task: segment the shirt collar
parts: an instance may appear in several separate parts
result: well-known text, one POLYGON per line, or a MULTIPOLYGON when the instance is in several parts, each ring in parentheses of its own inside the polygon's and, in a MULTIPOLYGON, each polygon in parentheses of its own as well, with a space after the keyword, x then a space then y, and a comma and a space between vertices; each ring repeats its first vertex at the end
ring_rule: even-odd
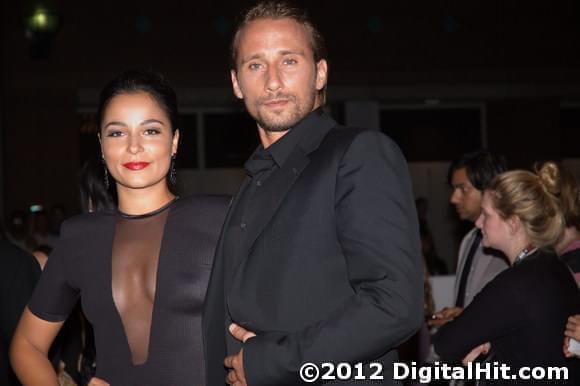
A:
MULTIPOLYGON (((286 134, 266 149, 270 154, 278 166, 282 167, 296 146, 307 133, 312 127, 316 125, 319 119, 324 113, 322 106, 309 113, 307 116, 294 126, 290 128, 286 134)), ((261 144, 258 149, 264 149, 261 144)))

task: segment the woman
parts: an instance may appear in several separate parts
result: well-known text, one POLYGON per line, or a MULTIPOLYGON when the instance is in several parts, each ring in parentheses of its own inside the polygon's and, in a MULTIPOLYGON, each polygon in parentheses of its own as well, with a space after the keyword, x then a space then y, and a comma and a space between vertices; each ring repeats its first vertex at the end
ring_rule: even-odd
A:
POLYGON ((562 168, 562 188, 560 201, 566 224, 564 233, 555 248, 560 257, 571 269, 575 274, 576 280, 580 282, 580 187, 577 181, 571 172, 562 168))
MULTIPOLYGON (((563 169, 562 172, 564 178, 564 182, 561 194, 561 205, 564 215, 566 223, 566 227, 563 235, 556 246, 556 250, 560 257, 570 268, 574 274, 576 280, 580 285, 580 187, 577 181, 570 171, 563 169)), ((573 315, 568 318, 565 331, 564 354, 568 357, 576 356, 580 358, 580 325, 580 315, 573 315), (571 339, 578 341, 570 346, 571 339), (570 351, 570 347, 576 350, 570 351)))
MULTIPOLYGON (((564 219, 559 206, 560 176, 558 167, 553 163, 546 163, 536 174, 525 171, 513 171, 504 173, 496 177, 484 193, 482 203, 482 212, 476 223, 482 234, 482 245, 500 250, 508 257, 512 267, 500 274, 482 290, 460 316, 441 328, 434 338, 435 351, 446 361, 458 362, 473 350, 466 360, 473 360, 479 353, 488 351, 490 346, 494 355, 493 360, 510 366, 514 375, 520 367, 548 366, 569 367, 570 379, 562 383, 576 385, 571 364, 567 362, 562 349, 562 336, 568 316, 580 311, 580 300, 575 282, 568 268, 549 248, 559 240, 564 228, 564 219)), ((498 382, 514 384, 517 380, 498 382)), ((537 384, 546 384, 545 380, 537 380, 537 384)))
POLYGON ((201 312, 215 247, 227 205, 227 199, 218 197, 196 197, 178 199, 171 191, 167 182, 176 176, 173 164, 178 148, 177 105, 175 93, 161 77, 151 73, 131 71, 119 76, 103 89, 97 113, 101 149, 106 168, 104 180, 116 183, 118 206, 116 211, 85 214, 67 221, 63 226, 61 239, 50 259, 13 338, 11 353, 12 364, 21 381, 27 385, 57 385, 55 375, 46 356, 49 346, 80 296, 84 312, 93 325, 97 350, 97 377, 113 385, 204 385, 203 352, 201 333, 201 312))

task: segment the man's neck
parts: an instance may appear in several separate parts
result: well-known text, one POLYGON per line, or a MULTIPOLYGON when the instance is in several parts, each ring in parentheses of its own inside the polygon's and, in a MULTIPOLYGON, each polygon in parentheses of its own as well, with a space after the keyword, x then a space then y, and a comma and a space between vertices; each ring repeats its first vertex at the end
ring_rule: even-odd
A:
POLYGON ((258 125, 259 136, 264 149, 266 149, 281 138, 290 131, 288 129, 284 131, 269 131, 265 130, 258 125))

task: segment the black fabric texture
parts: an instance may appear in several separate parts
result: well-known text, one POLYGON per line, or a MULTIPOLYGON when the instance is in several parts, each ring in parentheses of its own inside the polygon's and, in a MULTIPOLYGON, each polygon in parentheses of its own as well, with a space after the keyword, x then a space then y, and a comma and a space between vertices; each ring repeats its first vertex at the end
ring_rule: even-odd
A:
POLYGON ((84 312, 94 328, 97 357, 96 376, 114 385, 205 385, 203 346, 201 331, 202 308, 218 236, 224 219, 228 201, 227 197, 195 196, 177 200, 165 210, 151 217, 131 219, 115 213, 83 215, 67 221, 63 227, 61 240, 53 252, 29 305, 32 312, 39 317, 49 321, 65 320, 80 295, 84 312), (149 318, 140 319, 149 313, 149 318))

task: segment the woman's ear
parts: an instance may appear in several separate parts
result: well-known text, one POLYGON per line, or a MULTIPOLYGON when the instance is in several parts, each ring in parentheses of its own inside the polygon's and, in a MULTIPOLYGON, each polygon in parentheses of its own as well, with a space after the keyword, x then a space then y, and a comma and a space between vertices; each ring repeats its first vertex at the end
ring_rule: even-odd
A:
POLYGON ((507 223, 510 234, 510 235, 514 235, 518 233, 522 228, 522 226, 523 226, 519 217, 515 215, 513 215, 507 219, 507 223))
POLYGON ((179 129, 176 129, 173 135, 172 144, 172 156, 174 156, 177 154, 179 143, 180 134, 179 129))
POLYGON ((102 140, 100 132, 98 133, 97 134, 98 139, 101 152, 101 158, 104 159, 104 155, 103 148, 102 140))

